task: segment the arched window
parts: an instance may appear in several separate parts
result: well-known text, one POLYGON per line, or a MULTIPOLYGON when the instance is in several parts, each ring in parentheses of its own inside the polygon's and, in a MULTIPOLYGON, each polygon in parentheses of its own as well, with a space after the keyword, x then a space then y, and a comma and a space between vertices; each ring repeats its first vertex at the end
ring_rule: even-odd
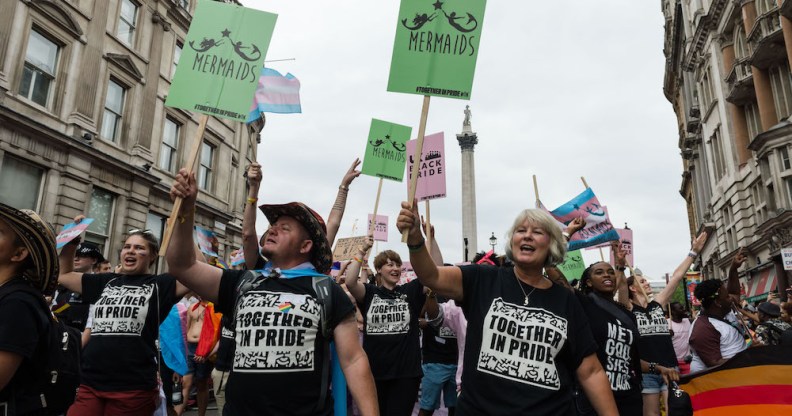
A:
POLYGON ((775 0, 756 0, 755 5, 757 13, 757 16, 761 16, 773 9, 777 7, 777 4, 775 0))
POLYGON ((739 60, 744 59, 750 56, 750 51, 746 40, 746 36, 744 31, 744 27, 740 24, 735 27, 734 41, 735 55, 736 59, 739 60))

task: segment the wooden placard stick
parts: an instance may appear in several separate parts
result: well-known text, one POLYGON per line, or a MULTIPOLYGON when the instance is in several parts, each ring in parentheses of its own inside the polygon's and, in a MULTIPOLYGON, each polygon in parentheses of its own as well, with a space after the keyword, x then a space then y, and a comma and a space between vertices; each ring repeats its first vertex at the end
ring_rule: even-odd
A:
POLYGON ((380 199, 382 187, 384 179, 380 177, 379 181, 378 188, 376 196, 374 211, 373 212, 371 224, 369 226, 367 233, 368 236, 373 236, 377 220, 378 207, 380 199))
POLYGON ((426 240, 425 245, 426 243, 427 250, 431 256, 432 239, 430 215, 430 201, 427 199, 425 202, 426 215, 425 222, 425 228, 426 240))
POLYGON ((535 204, 536 208, 540 208, 540 200, 538 188, 537 179, 536 175, 532 175, 533 177, 533 181, 535 196, 535 204))
MULTIPOLYGON (((203 113, 200 118, 198 128, 194 137, 191 150, 187 164, 188 173, 192 173, 194 169, 203 140, 203 136, 209 116, 203 113)), ((170 215, 167 221, 165 230, 161 244, 159 255, 164 257, 166 255, 175 222, 181 209, 183 199, 179 197, 175 201, 170 215)))
MULTIPOLYGON (((430 95, 424 96, 419 126, 416 148, 415 149, 408 191, 408 204, 412 207, 415 197, 418 175, 422 153, 426 124, 429 109, 430 99, 430 95)), ((402 235, 402 242, 406 244, 408 236, 408 232, 406 229, 402 235)))
POLYGON ((582 176, 581 175, 581 180, 584 185, 585 188, 589 188, 589 187, 584 177, 582 176))

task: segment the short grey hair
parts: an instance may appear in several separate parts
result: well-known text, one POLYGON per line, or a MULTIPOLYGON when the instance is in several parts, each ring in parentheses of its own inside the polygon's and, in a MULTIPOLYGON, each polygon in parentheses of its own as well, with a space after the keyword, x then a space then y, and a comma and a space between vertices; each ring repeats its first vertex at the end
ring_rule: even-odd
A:
POLYGON ((545 211, 538 209, 526 209, 519 213, 506 235, 506 241, 505 252, 507 257, 513 261, 512 240, 514 234, 517 228, 527 221, 544 229, 548 234, 550 238, 549 247, 549 254, 545 260, 545 267, 554 266, 563 262, 567 251, 567 242, 563 235, 557 221, 545 211))

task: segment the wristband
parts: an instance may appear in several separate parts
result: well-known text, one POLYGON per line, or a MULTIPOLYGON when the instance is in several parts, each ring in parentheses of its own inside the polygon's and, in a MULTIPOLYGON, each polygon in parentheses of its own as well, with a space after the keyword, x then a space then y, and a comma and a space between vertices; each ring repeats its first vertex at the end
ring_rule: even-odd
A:
POLYGON ((409 253, 410 252, 416 252, 423 248, 425 244, 425 240, 422 240, 419 244, 415 245, 411 245, 409 244, 407 245, 409 253))
POLYGON ((659 374, 659 372, 657 370, 657 363, 654 362, 650 362, 649 365, 649 373, 654 374, 659 374))
POLYGON ((687 254, 687 256, 693 258, 691 259, 696 259, 698 257, 698 253, 692 250, 687 254))
POLYGON ((250 204, 254 204, 256 203, 258 199, 257 198, 249 197, 247 199, 247 203, 250 204))
POLYGON ((354 256, 356 257, 353 257, 353 260, 357 262, 362 264, 363 262, 363 260, 358 258, 359 257, 354 256))
POLYGON ((564 238, 568 241, 570 240, 571 236, 568 232, 564 231, 563 230, 562 234, 564 238))
POLYGON ((337 188, 340 190, 347 191, 349 190, 349 187, 348 186, 341 185, 337 188))

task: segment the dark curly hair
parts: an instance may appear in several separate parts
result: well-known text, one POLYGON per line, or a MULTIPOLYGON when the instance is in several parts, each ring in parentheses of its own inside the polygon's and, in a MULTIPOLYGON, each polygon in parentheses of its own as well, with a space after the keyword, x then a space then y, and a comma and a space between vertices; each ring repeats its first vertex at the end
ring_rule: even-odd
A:
POLYGON ((599 261, 591 264, 585 269, 580 280, 578 287, 584 294, 588 294, 592 292, 591 286, 586 285, 591 278, 593 267, 600 263, 608 263, 603 261, 599 261))
POLYGON ((694 292, 695 297, 699 300, 704 308, 709 308, 717 297, 718 291, 723 285, 723 281, 719 279, 708 279, 698 284, 695 289, 694 292))

